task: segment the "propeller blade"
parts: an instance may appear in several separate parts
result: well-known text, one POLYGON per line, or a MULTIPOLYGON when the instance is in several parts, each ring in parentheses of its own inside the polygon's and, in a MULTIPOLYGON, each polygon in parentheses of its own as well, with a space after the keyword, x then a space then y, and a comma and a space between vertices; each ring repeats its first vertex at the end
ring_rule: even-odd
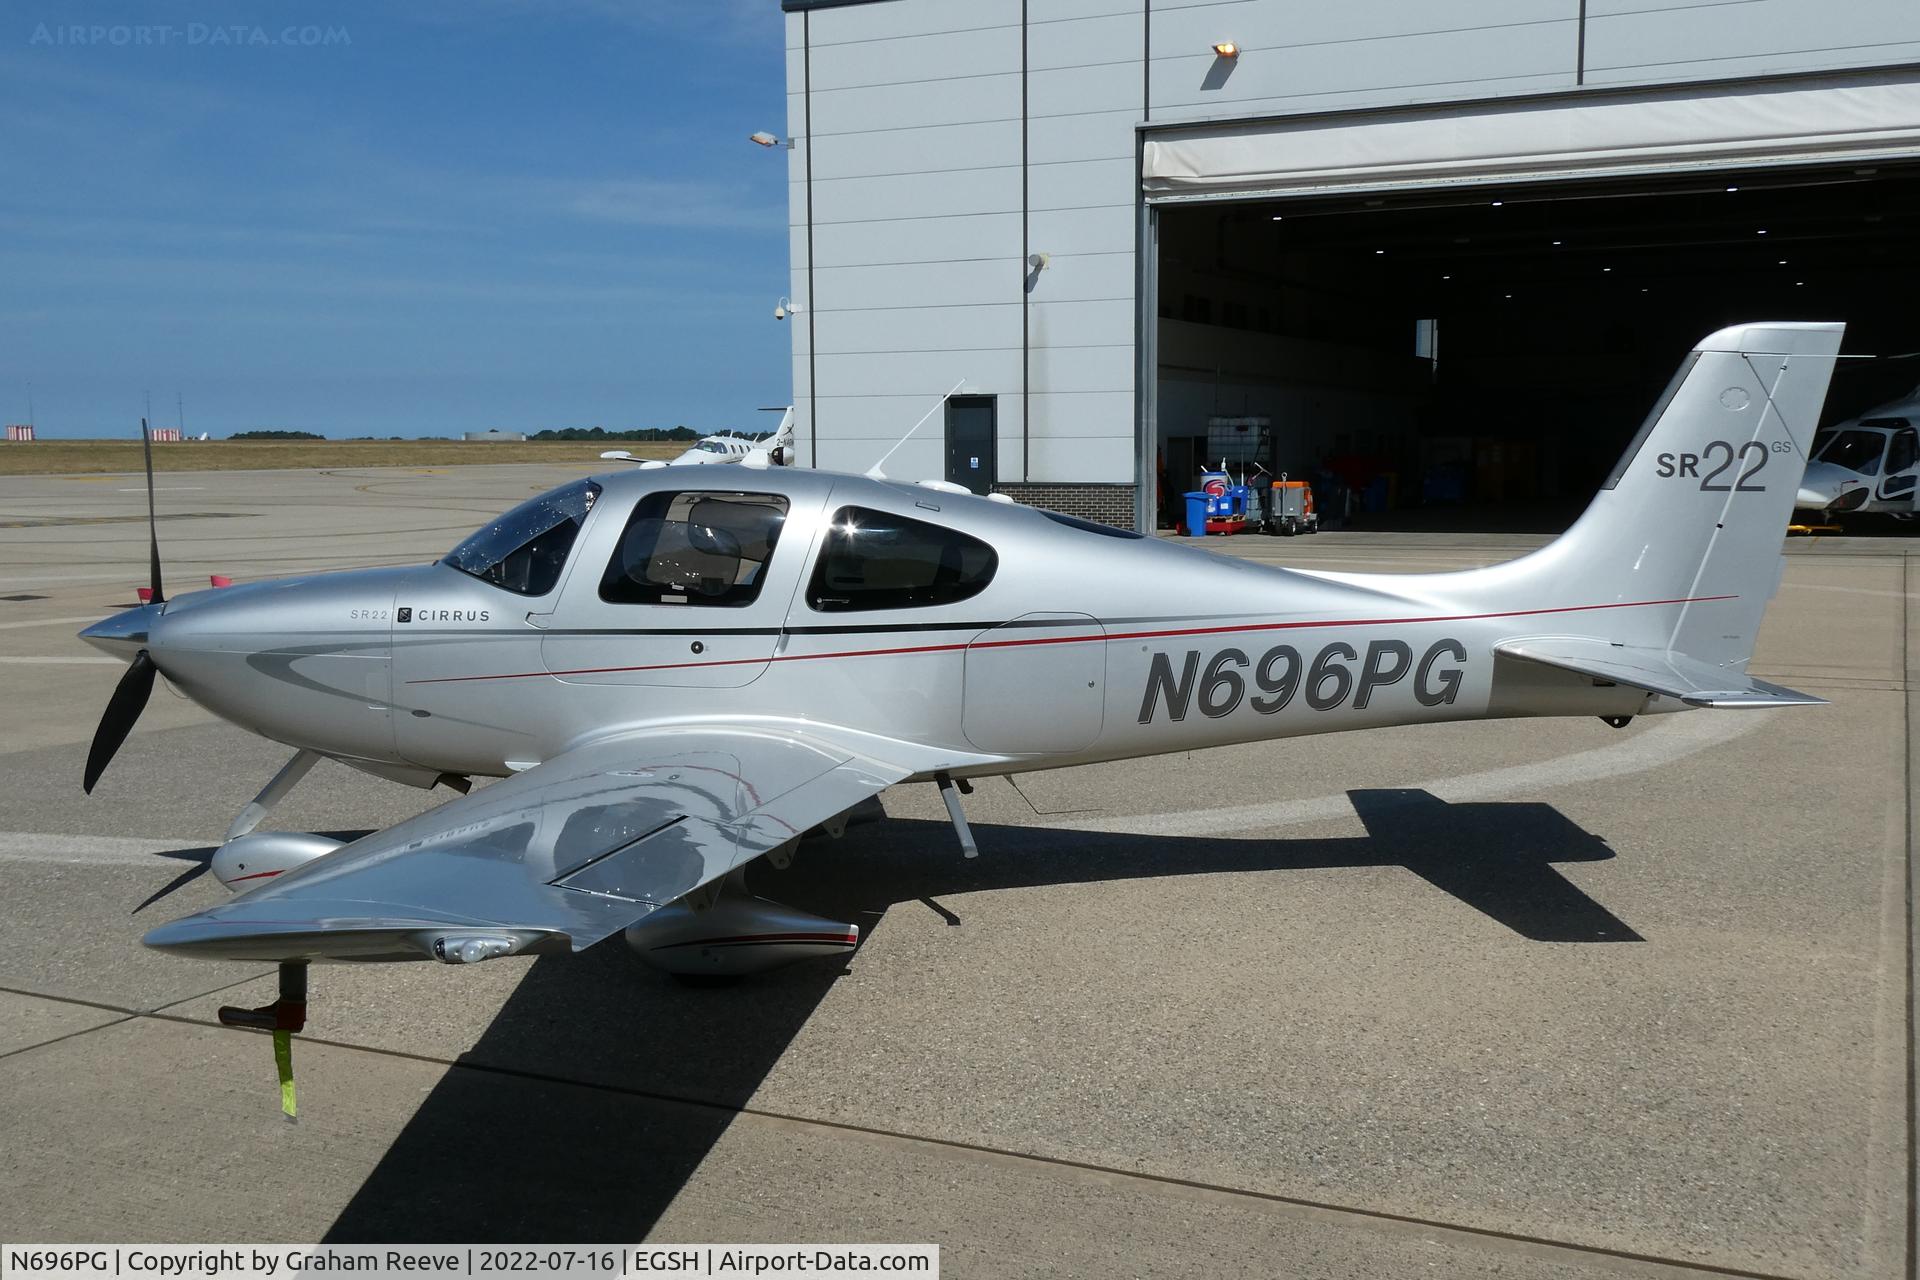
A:
POLYGON ((155 512, 155 487, 151 447, 151 438, 147 420, 143 416, 141 423, 146 484, 149 509, 151 604, 161 604, 165 601, 157 539, 157 518, 155 512))
POLYGON ((99 778, 129 734, 144 708, 152 691, 157 668, 147 651, 143 649, 137 654, 117 686, 103 715, 90 749, 84 774, 83 789, 90 794, 99 778))
POLYGON ((188 867, 167 884, 153 893, 130 913, 135 915, 209 872, 212 859, 217 850, 211 847, 159 852, 157 856, 188 863, 188 867))

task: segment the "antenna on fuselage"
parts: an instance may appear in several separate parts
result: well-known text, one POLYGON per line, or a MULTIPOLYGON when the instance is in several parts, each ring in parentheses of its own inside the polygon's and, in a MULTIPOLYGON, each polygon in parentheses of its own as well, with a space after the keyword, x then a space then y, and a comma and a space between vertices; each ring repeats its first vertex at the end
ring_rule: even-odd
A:
POLYGON ((900 440, 864 474, 869 478, 880 480, 887 479, 882 469, 885 462, 936 412, 965 384, 966 379, 962 378, 903 435, 900 440))

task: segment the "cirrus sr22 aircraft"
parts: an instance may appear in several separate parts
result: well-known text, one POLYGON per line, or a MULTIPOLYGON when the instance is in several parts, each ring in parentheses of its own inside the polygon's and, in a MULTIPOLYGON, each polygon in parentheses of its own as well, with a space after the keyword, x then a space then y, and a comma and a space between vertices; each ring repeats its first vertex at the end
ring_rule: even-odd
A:
POLYGON ((933 488, 802 469, 633 470, 570 483, 500 516, 434 564, 270 581, 164 599, 153 549, 153 602, 87 628, 86 641, 131 663, 105 713, 86 768, 88 790, 131 729, 158 674, 211 712, 297 752, 237 822, 212 867, 237 898, 150 931, 145 944, 168 953, 279 962, 281 1000, 222 1019, 286 1034, 303 1026, 308 962, 441 961, 574 952, 617 934, 665 968, 730 974, 855 947, 859 930, 747 894, 742 869, 760 857, 783 867, 804 832, 838 826, 890 785, 928 781, 941 787, 964 852, 974 852, 959 800, 967 779, 1278 738, 1393 725, 1525 716, 1598 716, 1616 725, 1643 714, 1820 702, 1747 675, 1754 639, 1781 568, 1781 542, 1842 336, 1840 324, 1773 323, 1726 328, 1693 350, 1587 512, 1558 541, 1513 562, 1459 573, 1373 576, 1271 568, 1030 508, 933 488), (462 796, 347 845, 309 834, 252 830, 318 757, 422 786, 448 783, 462 796), (506 779, 464 795, 476 775, 506 779))

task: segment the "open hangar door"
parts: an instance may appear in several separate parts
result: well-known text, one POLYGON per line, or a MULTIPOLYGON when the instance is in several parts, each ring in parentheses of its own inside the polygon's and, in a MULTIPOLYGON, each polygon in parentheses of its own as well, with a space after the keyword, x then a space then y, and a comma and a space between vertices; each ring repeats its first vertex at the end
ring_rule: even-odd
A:
MULTIPOLYGON (((1460 514, 1485 527, 1548 527, 1569 521, 1604 476, 1691 345, 1723 325, 1758 319, 1845 319, 1850 353, 1904 353, 1920 349, 1920 305, 1911 284, 1920 265, 1920 161, 1588 182, 1180 207, 1161 213, 1157 417, 1168 490, 1178 492, 1229 419, 1269 420, 1268 468, 1300 476, 1336 475, 1355 492, 1356 516, 1381 515, 1380 507, 1468 508, 1460 514)), ((1843 361, 1828 402, 1827 421, 1849 417, 1920 383, 1920 361, 1843 361)))
MULTIPOLYGON (((1755 320, 1845 320, 1848 353, 1886 355, 1920 351, 1920 310, 1910 286, 1920 255, 1920 84, 1881 78, 1858 89, 1789 89, 1723 94, 1703 104, 1673 94, 1597 105, 1503 104, 1476 125, 1474 111, 1206 127, 1143 152, 1151 221, 1153 424, 1141 466, 1157 483, 1161 524, 1172 524, 1194 469, 1243 421, 1271 436, 1258 455, 1268 469, 1313 478, 1336 519, 1350 507, 1355 523, 1556 531, 1579 513, 1693 343, 1724 325, 1755 320), (1755 119, 1781 135, 1715 146, 1701 139, 1755 129, 1755 119)), ((1824 416, 1834 422, 1905 393, 1920 381, 1920 360, 1842 360, 1824 416)))

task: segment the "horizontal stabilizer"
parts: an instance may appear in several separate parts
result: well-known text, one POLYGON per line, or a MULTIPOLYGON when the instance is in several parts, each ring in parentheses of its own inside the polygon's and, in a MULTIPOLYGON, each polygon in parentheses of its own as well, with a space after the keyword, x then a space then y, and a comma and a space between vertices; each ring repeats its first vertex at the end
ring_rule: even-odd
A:
POLYGON ((1600 680, 1642 689, 1699 707, 1752 708, 1826 704, 1826 700, 1753 678, 1743 672, 1715 666, 1676 652, 1626 646, 1592 638, 1563 637, 1508 641, 1494 646, 1497 654, 1565 670, 1600 680))

